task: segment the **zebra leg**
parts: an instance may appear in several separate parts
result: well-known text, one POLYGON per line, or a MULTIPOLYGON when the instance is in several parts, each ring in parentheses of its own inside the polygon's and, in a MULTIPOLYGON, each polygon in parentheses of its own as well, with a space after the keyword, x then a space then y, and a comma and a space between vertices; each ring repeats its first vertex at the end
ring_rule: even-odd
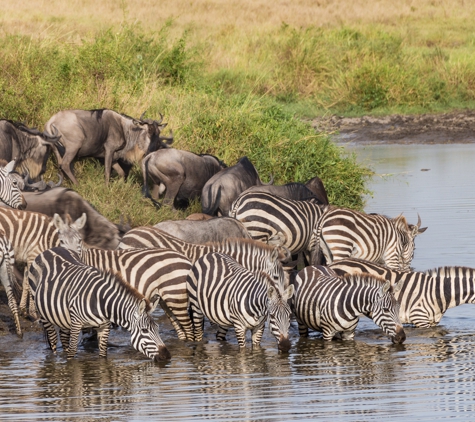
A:
POLYGON ((42 323, 47 336, 48 343, 50 347, 54 354, 56 354, 57 348, 57 339, 58 341, 56 330, 54 326, 49 322, 45 320, 41 320, 42 323))
POLYGON ((308 337, 309 333, 308 327, 304 324, 297 320, 298 325, 299 335, 302 337, 308 337))
POLYGON ((246 328, 242 326, 235 326, 235 331, 238 342, 241 349, 245 348, 246 334, 246 328))
POLYGON ((59 332, 60 336, 60 340, 64 351, 67 352, 68 352, 69 348, 70 338, 70 331, 66 329, 60 329, 59 332))
POLYGON ((200 341, 204 338, 203 337, 204 316, 200 308, 192 303, 191 307, 192 309, 193 330, 194 332, 194 341, 200 341))
POLYGON ((99 356, 105 358, 107 355, 107 349, 108 339, 110 332, 111 326, 110 322, 106 324, 101 326, 97 329, 98 342, 99 346, 99 356))
POLYGON ((341 339, 345 341, 348 340, 354 340, 355 331, 344 331, 342 332, 341 333, 341 339))
POLYGON ((17 305, 10 283, 8 282, 6 286, 4 282, 4 285, 8 301, 8 305, 13 315, 17 334, 21 339, 23 336, 19 319, 19 317, 17 305))
POLYGON ((79 336, 81 332, 82 325, 79 321, 71 319, 71 323, 70 334, 69 342, 69 346, 67 350, 67 358, 70 359, 74 358, 75 355, 77 351, 79 339, 79 336))
POLYGON ((251 331, 252 335, 251 334, 252 346, 255 347, 259 346, 264 332, 265 327, 265 323, 253 328, 251 331))
POLYGON ((227 328, 220 326, 218 326, 218 329, 216 335, 216 339, 219 341, 226 341, 226 337, 228 330, 227 328))

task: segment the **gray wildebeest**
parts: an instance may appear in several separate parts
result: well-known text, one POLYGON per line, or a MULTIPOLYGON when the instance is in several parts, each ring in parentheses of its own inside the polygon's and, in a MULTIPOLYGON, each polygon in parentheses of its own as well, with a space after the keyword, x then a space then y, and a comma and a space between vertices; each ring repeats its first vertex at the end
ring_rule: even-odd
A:
POLYGON ((244 192, 264 192, 288 199, 297 200, 312 200, 316 203, 322 205, 328 205, 328 201, 327 196, 322 183, 323 192, 321 189, 316 192, 308 188, 304 183, 292 182, 284 185, 272 185, 252 186, 244 192))
POLYGON ((122 178, 126 175, 118 161, 133 163, 140 161, 145 155, 162 147, 166 147, 174 141, 172 137, 160 137, 160 131, 166 126, 159 121, 135 119, 108 109, 100 109, 98 110, 66 110, 58 112, 49 119, 45 126, 47 130, 57 128, 62 137, 61 141, 65 149, 64 155, 55 149, 56 156, 61 169, 70 179, 73 183, 77 184, 73 169, 73 161, 77 158, 91 157, 104 159, 106 185, 109 181, 112 167, 122 178))
POLYGON ((150 154, 142 160, 143 186, 143 192, 144 196, 151 198, 155 205, 160 205, 154 200, 165 191, 163 204, 171 206, 174 208, 182 208, 188 206, 190 200, 200 196, 204 185, 211 177, 227 166, 215 156, 208 154, 202 154, 198 155, 191 152, 172 148, 167 148, 156 151, 150 154), (148 189, 148 179, 151 179, 154 185, 153 191, 151 196, 148 189))
POLYGON ((33 128, 29 128, 21 123, 3 119, 0 122, 0 159, 8 162, 15 160, 15 167, 19 169, 20 173, 24 176, 28 174, 31 179, 35 181, 45 172, 48 158, 53 146, 64 155, 64 148, 60 141, 60 135, 54 130, 50 133, 47 131, 41 132, 33 128))
POLYGON ((251 237, 247 230, 241 222, 231 217, 216 217, 206 220, 167 220, 159 223, 153 226, 173 236, 190 243, 201 244, 209 242, 220 242, 230 238, 243 238, 250 239, 251 237))
MULTIPOLYGON (((256 169, 246 156, 240 159, 237 164, 221 171, 209 179, 206 183, 203 188, 201 199, 202 209, 203 213, 213 215, 228 216, 233 202, 239 195, 251 186, 257 186, 266 185, 262 182, 256 169)), ((272 185, 273 179, 267 184, 272 185)))

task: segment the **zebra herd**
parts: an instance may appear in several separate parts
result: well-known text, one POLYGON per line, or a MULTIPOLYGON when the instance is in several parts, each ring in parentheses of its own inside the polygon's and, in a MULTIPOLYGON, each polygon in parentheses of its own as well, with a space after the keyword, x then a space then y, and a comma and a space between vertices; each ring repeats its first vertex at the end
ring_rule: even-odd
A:
POLYGON ((340 336, 344 340, 353 339, 359 318, 364 315, 372 319, 395 344, 406 340, 403 324, 427 327, 437 324, 447 309, 461 304, 475 302, 475 270, 461 267, 445 267, 423 273, 409 271, 414 252, 415 237, 424 232, 420 219, 415 225, 409 224, 403 216, 393 218, 305 201, 288 200, 268 193, 244 192, 232 205, 230 215, 245 226, 252 239, 234 238, 219 242, 191 243, 178 239, 155 227, 138 227, 126 232, 116 250, 93 248, 84 243, 79 232, 87 220, 85 214, 75 221, 20 210, 0 208, 0 273, 18 334, 22 334, 14 292, 18 286, 12 270, 14 261, 25 264, 19 313, 39 319, 44 326, 51 349, 56 352, 59 337, 69 359, 75 356, 82 328, 94 328, 98 337, 100 356, 106 356, 108 336, 113 323, 130 331, 132 347, 155 361, 170 358, 170 353, 161 339, 152 314, 158 303, 163 308, 181 341, 202 341, 205 317, 217 329, 216 340, 225 340, 228 329, 233 327, 240 348, 245 347, 247 330, 251 331, 252 347, 259 346, 267 322, 281 352, 287 352, 291 349, 290 322, 294 316, 301 336, 307 336, 309 329, 321 332, 325 341, 340 336))

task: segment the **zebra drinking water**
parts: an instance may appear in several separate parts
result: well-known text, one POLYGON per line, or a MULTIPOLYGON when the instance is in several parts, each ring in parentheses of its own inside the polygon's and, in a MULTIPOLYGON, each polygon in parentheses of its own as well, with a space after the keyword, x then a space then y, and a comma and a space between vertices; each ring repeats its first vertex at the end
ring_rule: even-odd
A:
POLYGON ((440 267, 424 272, 408 272, 398 271, 366 261, 354 259, 348 259, 333 263, 330 268, 341 275, 349 273, 353 274, 363 272, 380 276, 389 281, 399 289, 394 294, 400 305, 399 317, 402 323, 412 324, 418 328, 426 328, 437 325, 446 311, 450 308, 469 303, 475 303, 475 269, 457 266, 451 267, 440 267))
MULTIPOLYGON (((186 286, 186 279, 191 269, 192 265, 186 256, 173 250, 163 248, 143 249, 109 250, 88 247, 84 244, 76 224, 72 225, 70 219, 65 221, 56 213, 53 218, 58 231, 61 246, 74 251, 78 253, 81 261, 87 265, 95 267, 101 270, 110 270, 119 272, 126 281, 150 301, 156 293, 160 298, 160 305, 167 315, 181 340, 193 339, 192 323, 188 311, 188 296, 186 286)), ((84 213, 83 217, 85 222, 86 217, 84 213)))
POLYGON ((282 285, 277 284, 264 272, 251 272, 240 265, 234 260, 228 256, 220 253, 210 253, 197 260, 188 278, 188 289, 195 333, 195 341, 201 341, 203 334, 203 320, 204 316, 219 327, 217 335, 217 340, 225 340, 228 328, 234 327, 240 348, 245 347, 246 331, 251 329, 253 346, 259 345, 264 331, 266 319, 269 318, 269 325, 272 333, 277 340, 279 350, 286 352, 290 349, 290 342, 288 336, 291 310, 287 302, 294 292, 294 287, 291 285, 284 289, 282 285))
POLYGON ((119 273, 104 272, 80 262, 76 253, 60 247, 56 247, 40 253, 31 265, 29 273, 29 283, 40 319, 46 331, 50 347, 56 354, 57 336, 55 327, 59 327, 61 342, 69 360, 74 357, 77 351, 79 336, 82 329, 91 327, 97 329, 99 346, 99 356, 105 357, 107 353, 107 345, 111 322, 127 329, 131 334, 131 343, 134 348, 155 361, 169 359, 171 355, 158 334, 158 326, 150 315, 158 303, 158 295, 152 304, 139 292, 123 280, 119 273))
POLYGON ((308 336, 308 328, 322 332, 324 340, 330 340, 340 333, 343 340, 352 340, 361 314, 371 318, 391 339, 393 343, 403 343, 406 337, 399 318, 399 305, 394 296, 391 284, 382 278, 365 274, 348 275, 340 277, 330 269, 319 266, 309 266, 300 271, 292 282, 295 287, 295 292, 292 302, 292 308, 298 323, 300 336, 308 336))

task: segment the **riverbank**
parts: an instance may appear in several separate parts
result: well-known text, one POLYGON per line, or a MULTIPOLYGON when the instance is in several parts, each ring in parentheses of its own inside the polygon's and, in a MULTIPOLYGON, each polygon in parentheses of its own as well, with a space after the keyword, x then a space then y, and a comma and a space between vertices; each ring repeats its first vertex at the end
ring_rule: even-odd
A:
POLYGON ((335 115, 311 119, 311 123, 315 130, 331 133, 336 140, 341 142, 376 143, 395 143, 408 144, 425 143, 429 144, 470 143, 475 142, 475 110, 462 110, 436 114, 404 115, 398 114, 381 117, 366 116, 349 118, 335 115))

